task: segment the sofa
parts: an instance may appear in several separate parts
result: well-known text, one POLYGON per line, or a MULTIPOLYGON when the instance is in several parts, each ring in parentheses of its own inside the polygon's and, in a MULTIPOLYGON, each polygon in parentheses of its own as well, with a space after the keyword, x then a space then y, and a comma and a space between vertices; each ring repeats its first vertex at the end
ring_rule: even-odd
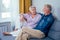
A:
MULTIPOLYGON (((60 40, 60 20, 58 20, 56 19, 50 29, 47 37, 39 39, 37 38, 31 38, 28 40, 60 40)), ((1 32, 0 34, 0 40, 15 40, 15 37, 10 35, 11 36, 4 36, 1 32)))
POLYGON ((11 22, 0 22, 0 40, 15 40, 15 37, 11 36, 5 36, 4 37, 3 32, 9 32, 13 31, 13 28, 11 26, 11 22))

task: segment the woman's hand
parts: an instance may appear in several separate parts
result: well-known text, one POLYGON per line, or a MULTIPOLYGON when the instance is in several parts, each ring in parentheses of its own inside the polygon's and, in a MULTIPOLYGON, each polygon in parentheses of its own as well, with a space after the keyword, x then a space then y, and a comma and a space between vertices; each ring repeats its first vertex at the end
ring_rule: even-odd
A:
POLYGON ((20 21, 24 21, 24 18, 22 14, 20 16, 20 21))

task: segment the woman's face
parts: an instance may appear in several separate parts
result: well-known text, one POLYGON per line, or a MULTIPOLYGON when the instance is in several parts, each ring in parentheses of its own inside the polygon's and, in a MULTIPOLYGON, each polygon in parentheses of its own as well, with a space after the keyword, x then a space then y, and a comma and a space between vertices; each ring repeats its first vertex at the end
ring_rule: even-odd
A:
POLYGON ((36 8, 34 7, 33 8, 32 7, 30 11, 31 13, 32 14, 36 14, 36 8))

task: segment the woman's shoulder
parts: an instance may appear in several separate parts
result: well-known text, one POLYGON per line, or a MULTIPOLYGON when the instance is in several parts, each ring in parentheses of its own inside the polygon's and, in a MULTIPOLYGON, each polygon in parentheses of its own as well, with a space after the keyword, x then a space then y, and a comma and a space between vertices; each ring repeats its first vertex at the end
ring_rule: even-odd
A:
POLYGON ((37 13, 37 17, 39 18, 43 17, 41 15, 37 13))

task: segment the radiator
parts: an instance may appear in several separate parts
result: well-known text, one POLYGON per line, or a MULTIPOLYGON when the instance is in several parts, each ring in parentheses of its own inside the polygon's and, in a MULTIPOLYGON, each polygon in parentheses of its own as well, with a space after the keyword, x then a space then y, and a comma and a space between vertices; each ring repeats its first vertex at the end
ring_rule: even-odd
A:
POLYGON ((1 23, 0 24, 0 33, 5 32, 10 32, 11 30, 11 22, 3 22, 1 23))

